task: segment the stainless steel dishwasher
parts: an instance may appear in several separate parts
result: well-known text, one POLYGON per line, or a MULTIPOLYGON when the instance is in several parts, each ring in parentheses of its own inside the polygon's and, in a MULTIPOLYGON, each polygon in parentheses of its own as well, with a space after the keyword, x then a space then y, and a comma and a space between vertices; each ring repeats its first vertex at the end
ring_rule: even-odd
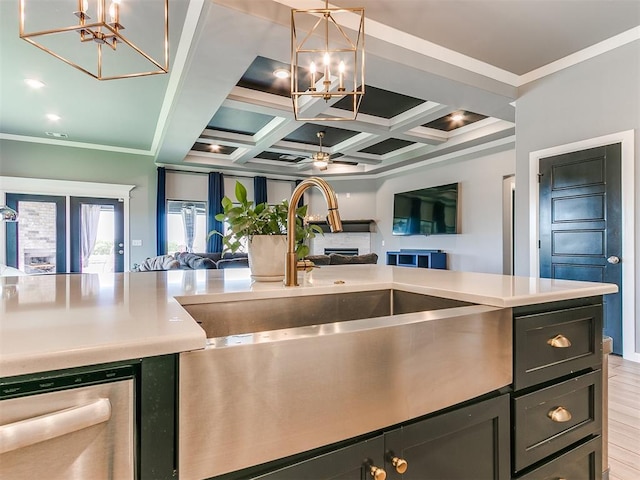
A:
POLYGON ((3 380, 0 385, 0 478, 13 480, 42 478, 53 479, 115 479, 120 480, 133 479, 135 474, 135 437, 134 372, 131 366, 116 367, 70 374, 33 377, 27 380, 3 380))

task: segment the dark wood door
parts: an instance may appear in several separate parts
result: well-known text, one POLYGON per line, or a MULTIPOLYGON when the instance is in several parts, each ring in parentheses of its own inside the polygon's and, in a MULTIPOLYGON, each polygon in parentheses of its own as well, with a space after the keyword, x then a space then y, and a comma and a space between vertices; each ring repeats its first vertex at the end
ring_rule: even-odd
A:
POLYGON ((540 277, 613 283, 619 285, 619 293, 604 296, 604 333, 613 338, 613 352, 622 354, 622 315, 621 290, 622 285, 621 190, 621 144, 614 144, 546 158, 540 160, 540 185, 539 189, 540 207, 540 277))

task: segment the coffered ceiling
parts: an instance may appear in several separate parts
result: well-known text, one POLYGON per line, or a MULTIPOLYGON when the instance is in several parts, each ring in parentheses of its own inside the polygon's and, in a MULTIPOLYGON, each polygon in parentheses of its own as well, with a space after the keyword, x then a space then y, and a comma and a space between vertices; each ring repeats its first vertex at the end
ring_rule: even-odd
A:
MULTIPOLYGON (((150 161, 176 168, 233 171, 299 177, 319 173, 324 176, 377 175, 428 162, 442 161, 513 147, 518 86, 640 37, 640 0, 394 0, 333 0, 332 6, 364 6, 366 19, 366 92, 356 121, 304 122, 294 120, 288 79, 277 79, 273 73, 278 67, 290 69, 290 9, 323 7, 320 0, 170 0, 170 74, 100 82, 74 69, 18 38, 18 0, 0 0, 0 139, 141 154, 150 161), (335 162, 322 172, 314 168, 309 157, 319 149, 317 132, 324 131, 323 147, 335 162), (39 78, 46 86, 35 92, 24 85, 24 78, 39 78), (59 121, 47 120, 48 112, 61 116, 59 121)), ((345 102, 318 99, 306 107, 313 116, 346 108, 345 102)), ((57 2, 61 11, 74 10, 78 0, 32 0, 37 2, 57 2)), ((162 2, 145 2, 146 9, 160 8, 162 2)))

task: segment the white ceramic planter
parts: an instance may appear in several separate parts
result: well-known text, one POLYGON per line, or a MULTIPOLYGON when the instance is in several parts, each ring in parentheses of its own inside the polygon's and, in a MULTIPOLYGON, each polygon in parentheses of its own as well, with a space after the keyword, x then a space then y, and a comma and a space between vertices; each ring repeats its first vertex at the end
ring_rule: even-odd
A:
POLYGON ((274 282, 283 280, 285 271, 285 260, 287 248, 287 235, 253 235, 248 243, 248 259, 252 278, 257 281, 274 282))

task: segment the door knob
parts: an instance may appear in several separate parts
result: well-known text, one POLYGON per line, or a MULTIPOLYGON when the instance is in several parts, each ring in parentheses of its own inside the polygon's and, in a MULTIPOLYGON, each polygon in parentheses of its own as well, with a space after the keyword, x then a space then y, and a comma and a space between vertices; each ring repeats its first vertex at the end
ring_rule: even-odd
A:
POLYGON ((611 264, 617 264, 620 262, 620 258, 617 256, 611 256, 607 258, 607 262, 611 264))

